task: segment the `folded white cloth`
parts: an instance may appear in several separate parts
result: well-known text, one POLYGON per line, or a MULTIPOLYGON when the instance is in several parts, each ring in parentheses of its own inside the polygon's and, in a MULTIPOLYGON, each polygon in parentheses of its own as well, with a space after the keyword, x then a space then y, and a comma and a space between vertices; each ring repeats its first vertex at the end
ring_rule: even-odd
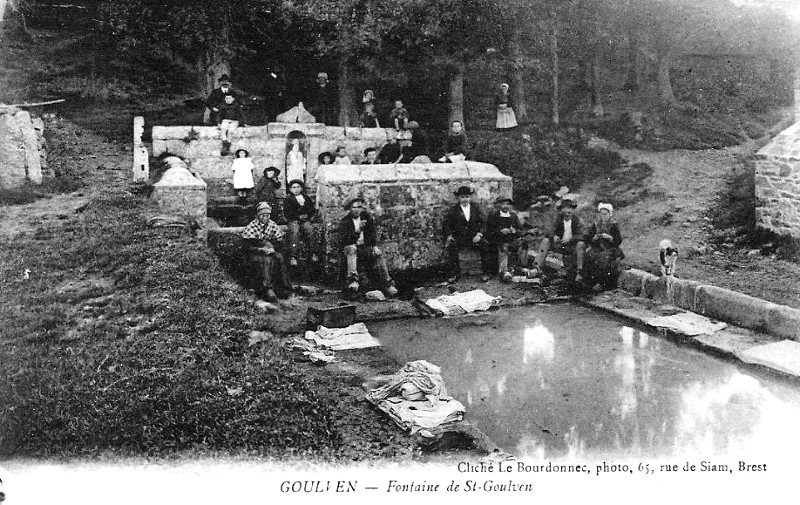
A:
POLYGON ((345 328, 327 328, 323 326, 319 326, 316 332, 306 331, 306 338, 314 341, 317 345, 334 350, 342 350, 374 347, 381 346, 380 342, 371 335, 364 323, 356 323, 345 328))
POLYGON ((451 315, 462 311, 467 313, 486 310, 501 299, 500 297, 494 297, 479 289, 463 292, 458 292, 451 295, 443 295, 433 299, 428 299, 425 303, 434 310, 440 311, 446 315, 451 315))

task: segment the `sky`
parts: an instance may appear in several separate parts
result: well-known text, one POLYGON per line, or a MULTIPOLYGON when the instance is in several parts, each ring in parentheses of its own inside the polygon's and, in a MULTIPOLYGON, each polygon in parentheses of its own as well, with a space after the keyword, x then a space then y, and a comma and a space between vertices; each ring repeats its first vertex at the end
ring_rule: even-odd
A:
POLYGON ((786 13, 795 21, 800 21, 800 0, 729 0, 736 5, 742 5, 766 7, 771 7, 782 11, 786 13))

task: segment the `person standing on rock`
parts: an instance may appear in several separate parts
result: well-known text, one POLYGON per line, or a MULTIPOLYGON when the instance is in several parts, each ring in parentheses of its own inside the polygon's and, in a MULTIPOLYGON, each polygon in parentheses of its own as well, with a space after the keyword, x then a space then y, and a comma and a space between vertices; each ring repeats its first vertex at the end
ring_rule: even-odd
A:
POLYGON ((272 206, 265 202, 260 202, 257 207, 257 217, 245 227, 242 236, 248 248, 247 253, 250 260, 258 266, 262 273, 262 286, 260 294, 269 302, 277 302, 276 287, 282 296, 286 296, 291 289, 286 270, 283 255, 277 251, 275 245, 282 242, 284 238, 284 234, 276 223, 270 219, 272 211, 272 206))
POLYGON ((288 229, 290 258, 289 263, 291 267, 298 267, 297 259, 300 249, 300 238, 303 237, 311 255, 311 263, 318 263, 317 247, 314 243, 313 228, 311 222, 315 214, 314 204, 305 193, 305 184, 299 178, 288 182, 288 193, 284 201, 284 216, 287 221, 288 229))
POLYGON ((358 198, 353 198, 345 204, 345 209, 348 213, 340 221, 338 229, 340 246, 346 259, 347 269, 347 290, 354 293, 359 291, 359 265, 364 272, 371 270, 378 277, 377 281, 382 285, 384 293, 389 297, 397 295, 397 290, 389 274, 385 258, 377 245, 377 231, 372 216, 367 212, 364 199, 358 198))
POLYGON ((233 180, 233 186, 240 200, 245 200, 250 190, 254 188, 254 181, 253 176, 254 166, 252 161, 249 157, 249 152, 244 149, 238 149, 235 154, 235 158, 232 164, 233 180))
POLYGON ((496 95, 495 100, 497 107, 497 115, 496 128, 501 131, 510 130, 518 126, 509 92, 509 85, 505 83, 500 85, 500 92, 496 95))
POLYGON ((334 126, 338 124, 334 114, 334 108, 333 103, 334 97, 333 92, 328 85, 328 74, 325 72, 319 72, 317 75, 317 85, 313 96, 312 105, 313 106, 311 111, 315 117, 317 122, 323 123, 329 126, 334 126))
POLYGON ((210 123, 218 125, 222 142, 222 147, 220 153, 221 156, 227 156, 230 152, 232 132, 239 126, 240 122, 244 123, 240 96, 234 92, 230 79, 227 74, 223 74, 219 80, 220 87, 213 90, 206 101, 206 106, 210 113, 210 123))

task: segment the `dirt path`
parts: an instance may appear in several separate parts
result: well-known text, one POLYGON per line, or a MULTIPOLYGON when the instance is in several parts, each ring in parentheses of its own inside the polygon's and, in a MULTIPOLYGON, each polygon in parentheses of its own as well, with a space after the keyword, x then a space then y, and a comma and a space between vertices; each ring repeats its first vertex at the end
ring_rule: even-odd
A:
POLYGON ((776 259, 775 255, 762 255, 760 251, 747 246, 744 241, 736 246, 714 240, 720 231, 715 230, 713 216, 730 212, 730 194, 737 179, 748 171, 747 158, 756 152, 766 140, 760 140, 721 150, 652 152, 628 149, 618 151, 629 162, 622 172, 607 180, 599 180, 585 186, 581 192, 585 201, 608 199, 626 204, 618 209, 616 216, 625 238, 623 245, 628 265, 658 273, 658 244, 663 239, 670 239, 681 251, 678 276, 731 289, 779 303, 800 307, 800 267, 795 263, 776 259), (651 173, 643 167, 638 163, 645 163, 653 169, 651 173))

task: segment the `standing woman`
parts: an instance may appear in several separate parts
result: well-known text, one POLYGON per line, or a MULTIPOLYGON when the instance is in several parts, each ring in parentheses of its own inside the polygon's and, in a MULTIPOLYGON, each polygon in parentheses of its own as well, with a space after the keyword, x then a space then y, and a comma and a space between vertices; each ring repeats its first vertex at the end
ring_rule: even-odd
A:
POLYGON ((244 149, 238 149, 235 153, 235 158, 232 165, 233 177, 233 187, 240 199, 245 199, 249 191, 254 188, 254 181, 253 176, 254 166, 252 161, 249 157, 248 151, 244 149))
POLYGON ((518 126, 509 93, 509 88, 508 84, 504 83, 500 85, 500 91, 495 100, 497 107, 497 117, 496 128, 499 130, 509 130, 518 126))

